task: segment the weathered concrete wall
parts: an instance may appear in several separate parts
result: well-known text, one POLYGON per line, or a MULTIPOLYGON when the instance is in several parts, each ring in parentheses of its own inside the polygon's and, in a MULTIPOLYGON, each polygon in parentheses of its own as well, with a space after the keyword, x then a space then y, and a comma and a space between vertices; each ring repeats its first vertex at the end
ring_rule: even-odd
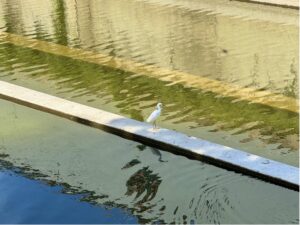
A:
POLYGON ((153 130, 152 125, 130 119, 114 114, 46 94, 1 81, 0 82, 0 97, 6 99, 34 108, 64 117, 74 121, 105 130, 126 138, 135 140, 152 146, 156 146, 174 153, 203 160, 212 164, 254 176, 270 182, 296 190, 299 190, 299 168, 294 167, 258 156, 220 145, 203 140, 170 130, 166 129, 153 130))

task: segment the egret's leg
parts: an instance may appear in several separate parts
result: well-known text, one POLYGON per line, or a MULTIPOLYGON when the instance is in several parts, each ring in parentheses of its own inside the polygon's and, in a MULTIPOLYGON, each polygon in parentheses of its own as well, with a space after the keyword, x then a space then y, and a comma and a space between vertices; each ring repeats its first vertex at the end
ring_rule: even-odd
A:
POLYGON ((154 121, 153 125, 154 123, 154 129, 156 129, 156 121, 154 121))

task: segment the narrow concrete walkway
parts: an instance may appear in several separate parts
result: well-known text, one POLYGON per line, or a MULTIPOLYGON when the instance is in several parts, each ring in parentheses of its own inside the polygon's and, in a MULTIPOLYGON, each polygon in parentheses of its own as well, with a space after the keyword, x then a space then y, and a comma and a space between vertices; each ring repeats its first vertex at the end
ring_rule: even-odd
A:
POLYGON ((277 6, 281 7, 290 8, 299 9, 299 1, 297 0, 234 0, 236 1, 247 2, 251 3, 255 3, 267 5, 277 6))
POLYGON ((157 147, 174 153, 202 160, 209 163, 243 173, 295 190, 299 190, 299 168, 288 165, 224 146, 213 143, 170 130, 161 128, 157 130, 153 130, 152 125, 134 120, 118 115, 94 108, 53 96, 15 85, 6 82, 0 81, 0 98, 12 101, 27 106, 50 113, 90 126, 102 129, 126 138, 138 141, 148 145, 157 147))

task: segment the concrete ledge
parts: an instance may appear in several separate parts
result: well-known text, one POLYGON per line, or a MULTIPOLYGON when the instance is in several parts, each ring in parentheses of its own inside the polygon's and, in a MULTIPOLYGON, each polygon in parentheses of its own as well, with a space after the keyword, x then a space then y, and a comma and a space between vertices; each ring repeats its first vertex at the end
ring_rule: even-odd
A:
POLYGON ((299 1, 297 0, 233 0, 236 1, 245 2, 261 4, 266 5, 276 6, 286 8, 299 9, 299 1))
POLYGON ((195 137, 191 137, 181 133, 166 129, 153 130, 151 125, 101 110, 53 96, 15 85, 6 82, 0 81, 0 97, 20 104, 57 115, 90 126, 102 129, 126 138, 131 139, 178 154, 202 160, 220 167, 225 168, 250 175, 291 189, 299 191, 299 168, 288 165, 224 146, 209 142, 195 137))

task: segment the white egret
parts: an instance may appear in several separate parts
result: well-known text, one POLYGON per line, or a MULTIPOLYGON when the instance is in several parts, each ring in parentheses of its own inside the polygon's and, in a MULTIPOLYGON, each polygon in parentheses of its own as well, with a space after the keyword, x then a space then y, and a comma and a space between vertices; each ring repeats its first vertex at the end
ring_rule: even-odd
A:
POLYGON ((149 123, 153 122, 154 128, 156 128, 156 121, 159 116, 160 116, 162 108, 162 103, 158 103, 156 107, 156 111, 155 109, 147 119, 146 121, 149 123))

